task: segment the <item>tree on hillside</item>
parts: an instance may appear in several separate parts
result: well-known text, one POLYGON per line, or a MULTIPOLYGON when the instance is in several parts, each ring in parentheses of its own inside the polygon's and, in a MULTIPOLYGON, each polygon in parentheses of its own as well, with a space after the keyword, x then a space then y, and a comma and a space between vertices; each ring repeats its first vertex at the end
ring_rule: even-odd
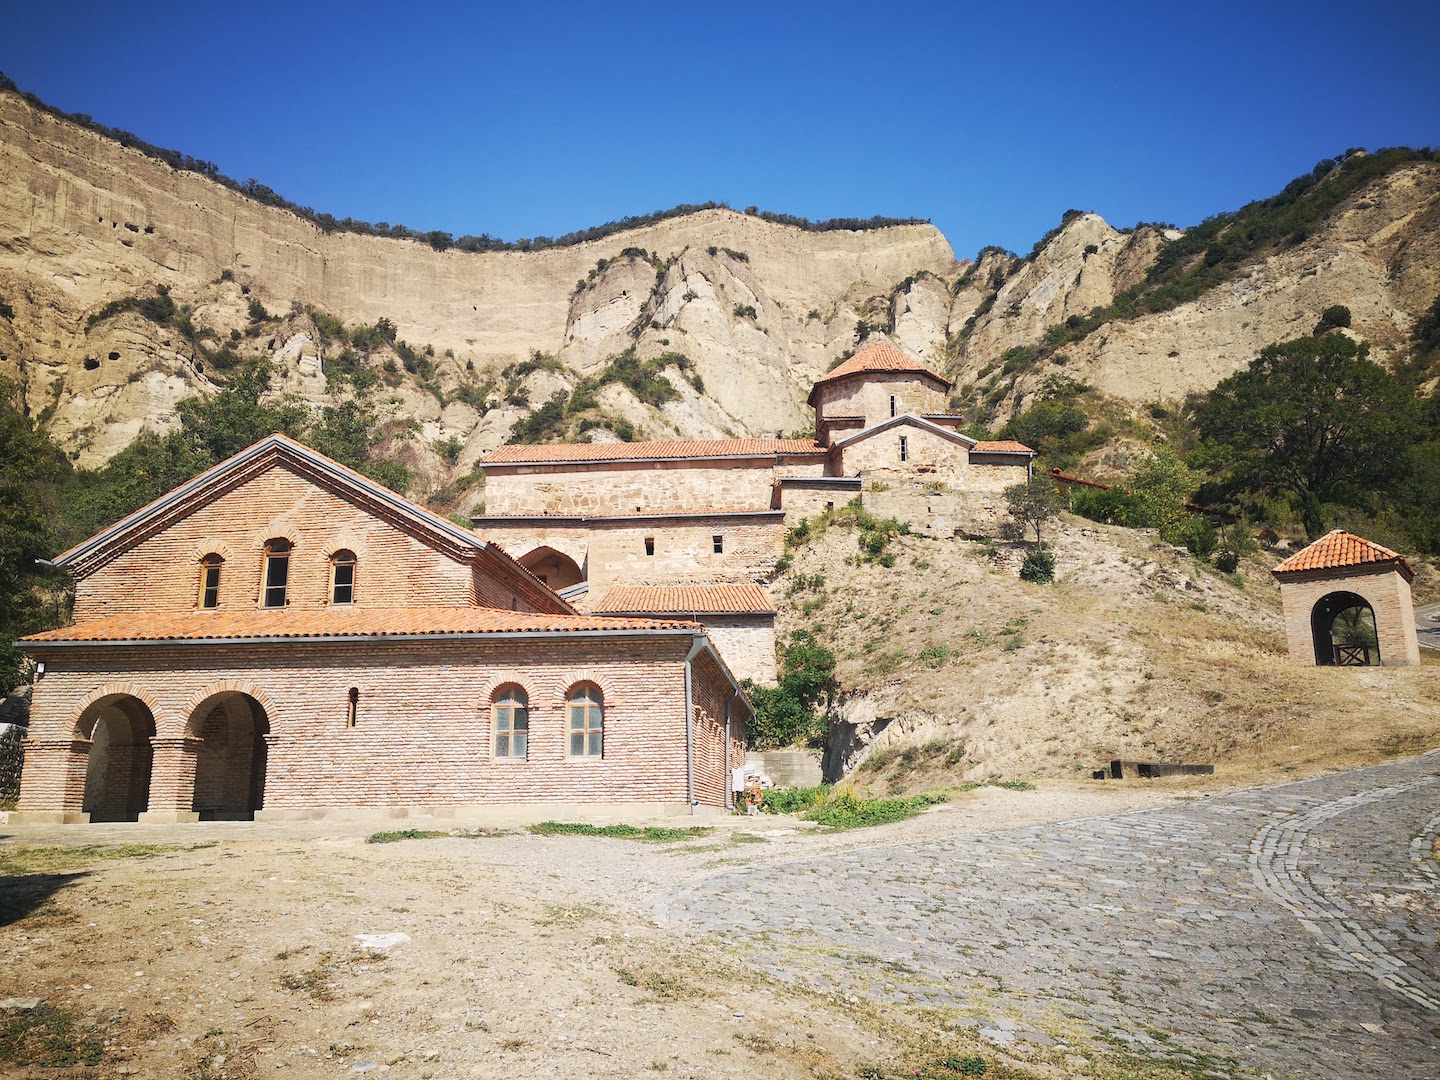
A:
POLYGON ((817 747, 823 744, 826 732, 825 710, 834 691, 836 660, 832 651, 822 646, 811 630, 796 630, 780 651, 780 680, 775 687, 758 686, 747 679, 746 691, 755 709, 752 731, 754 745, 762 749, 804 744, 817 747))
POLYGON ((1195 460, 1222 479, 1222 488, 1231 495, 1283 497, 1295 503, 1311 540, 1326 531, 1326 504, 1365 508, 1373 505, 1375 493, 1393 487, 1406 473, 1414 421, 1414 399, 1393 376, 1368 358, 1368 347, 1338 332, 1269 346, 1244 370, 1218 384, 1200 403, 1194 416, 1201 442, 1195 460))
POLYGON ((1043 475, 1035 475, 1026 481, 1009 487, 1004 492, 1007 508, 1012 518, 1024 529, 1033 529, 1035 533, 1035 547, 1043 547, 1042 528, 1057 517, 1066 505, 1053 480, 1043 475))

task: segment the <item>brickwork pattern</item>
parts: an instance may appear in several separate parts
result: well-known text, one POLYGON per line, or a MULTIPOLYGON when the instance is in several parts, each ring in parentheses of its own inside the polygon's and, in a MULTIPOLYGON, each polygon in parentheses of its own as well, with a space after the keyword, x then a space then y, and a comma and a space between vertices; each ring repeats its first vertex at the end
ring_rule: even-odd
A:
MULTIPOLYGON (((216 695, 257 691, 269 724, 263 806, 280 809, 558 801, 679 803, 685 799, 684 658, 693 638, 676 636, 548 641, 544 644, 496 641, 452 641, 416 644, 291 642, 283 646, 165 646, 74 650, 49 661, 50 669, 36 690, 20 804, 21 811, 81 810, 90 744, 74 735, 97 687, 136 686, 156 708, 149 810, 231 809, 243 799, 253 739, 229 724, 224 766, 217 764, 216 695), (530 700, 529 757, 521 762, 494 757, 490 701, 500 675, 524 685, 530 700), (595 681, 605 693, 605 750, 601 759, 569 759, 565 707, 569 689, 578 681, 595 681), (356 726, 347 727, 349 688, 359 690, 356 726)), ((714 666, 696 662, 695 693, 715 717, 729 691, 714 666)))
POLYGON ((1410 584, 1393 565, 1362 565, 1343 569, 1310 571, 1283 575, 1279 579, 1288 655, 1291 661, 1301 665, 1315 665, 1316 656, 1312 626, 1312 614, 1317 603, 1330 593, 1349 592, 1361 596, 1373 610, 1381 661, 1386 666, 1419 665, 1419 647, 1410 584))

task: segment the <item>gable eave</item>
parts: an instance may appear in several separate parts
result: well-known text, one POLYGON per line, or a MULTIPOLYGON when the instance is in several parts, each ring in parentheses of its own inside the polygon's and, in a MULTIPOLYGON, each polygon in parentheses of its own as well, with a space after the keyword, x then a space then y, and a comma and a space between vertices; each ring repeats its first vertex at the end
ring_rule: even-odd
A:
POLYGON ((913 414, 906 413, 886 419, 879 423, 831 444, 833 449, 840 450, 897 426, 905 426, 917 428, 973 450, 979 441, 966 435, 940 426, 913 414))

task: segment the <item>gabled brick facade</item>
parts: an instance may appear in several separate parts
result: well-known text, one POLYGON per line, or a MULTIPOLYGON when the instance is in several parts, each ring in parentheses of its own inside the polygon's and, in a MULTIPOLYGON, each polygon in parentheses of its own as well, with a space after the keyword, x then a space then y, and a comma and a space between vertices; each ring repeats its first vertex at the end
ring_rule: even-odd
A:
POLYGON ((77 579, 76 624, 27 639, 23 646, 45 667, 34 694, 17 820, 275 818, 329 815, 451 815, 481 806, 646 806, 652 809, 722 808, 728 793, 709 779, 715 764, 743 760, 749 706, 701 625, 689 620, 583 616, 496 547, 288 440, 274 435, 58 558, 77 579), (286 561, 283 575, 266 569, 278 551, 286 561), (205 575, 218 555, 218 581, 205 575))

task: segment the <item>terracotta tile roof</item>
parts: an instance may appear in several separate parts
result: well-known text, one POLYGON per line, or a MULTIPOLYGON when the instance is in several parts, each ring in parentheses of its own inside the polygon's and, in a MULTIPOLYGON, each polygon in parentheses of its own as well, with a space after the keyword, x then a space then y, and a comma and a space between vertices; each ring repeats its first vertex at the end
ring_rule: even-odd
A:
POLYGON ((750 438, 619 443, 552 444, 532 445, 509 444, 498 447, 481 461, 480 465, 522 463, 575 463, 629 460, 652 460, 789 455, 824 455, 826 450, 813 440, 750 438))
POLYGON ((1283 561, 1271 571, 1276 574, 1314 570, 1337 569, 1348 567, 1393 562, 1402 568, 1407 577, 1413 577, 1413 573, 1399 553, 1338 528, 1283 561))
POLYGON ((597 613, 635 613, 642 612, 665 613, 773 613, 775 609, 760 586, 753 583, 653 587, 629 586, 610 588, 593 610, 597 613))
POLYGON ((816 381, 817 386, 854 375, 875 372, 910 372, 924 374, 943 383, 948 387, 952 385, 949 380, 931 370, 892 344, 881 341, 867 346, 816 381))
POLYGON ((1014 440, 1002 440, 998 441, 979 441, 972 448, 972 452, 983 453, 1037 453, 1031 448, 1014 440))
POLYGON ((22 640, 33 643, 241 639, 250 638, 382 637, 412 635, 497 634, 521 632, 569 632, 607 630, 695 629, 695 624, 685 621, 537 614, 480 607, 428 607, 420 608, 394 608, 303 610, 292 609, 138 614, 119 615, 40 633, 22 640))

